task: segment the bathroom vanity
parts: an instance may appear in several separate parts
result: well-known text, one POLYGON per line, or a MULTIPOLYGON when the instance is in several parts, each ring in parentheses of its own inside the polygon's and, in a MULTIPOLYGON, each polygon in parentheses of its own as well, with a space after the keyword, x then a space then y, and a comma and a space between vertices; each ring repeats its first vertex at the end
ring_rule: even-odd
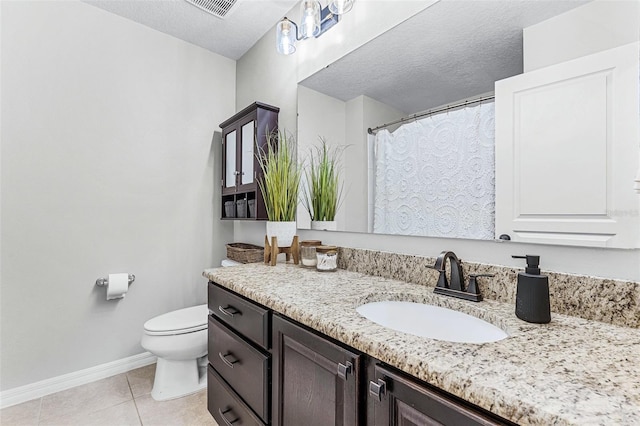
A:
POLYGON ((550 325, 526 324, 515 317, 512 304, 488 300, 476 303, 433 294, 431 287, 342 270, 327 275, 293 265, 279 264, 272 268, 259 264, 249 264, 234 268, 206 270, 204 274, 209 280, 210 335, 209 350, 209 409, 219 424, 233 424, 239 418, 246 424, 323 424, 367 425, 428 424, 437 421, 443 424, 636 424, 640 423, 640 334, 636 328, 621 327, 554 313, 550 325), (482 319, 499 327, 510 335, 506 339, 486 344, 453 343, 405 334, 378 325, 358 314, 355 308, 369 302, 384 300, 414 301, 453 309, 482 319))
POLYGON ((499 425, 512 423, 445 393, 382 362, 329 337, 255 303, 211 281, 209 285, 209 308, 213 314, 209 317, 208 409, 218 423, 229 425, 237 422, 241 424, 308 425, 375 425, 432 424, 499 425))

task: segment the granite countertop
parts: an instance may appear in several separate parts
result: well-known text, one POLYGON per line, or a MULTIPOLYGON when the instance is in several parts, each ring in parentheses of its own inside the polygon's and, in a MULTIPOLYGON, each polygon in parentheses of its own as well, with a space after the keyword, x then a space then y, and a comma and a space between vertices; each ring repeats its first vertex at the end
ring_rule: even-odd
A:
POLYGON ((257 264, 249 264, 231 268, 206 269, 203 275, 223 286, 435 386, 519 424, 603 424, 640 425, 640 330, 616 326, 553 313, 551 323, 542 325, 525 323, 515 317, 513 305, 492 301, 475 303, 433 294, 430 287, 342 270, 332 273, 323 273, 289 264, 279 264, 274 267, 257 264), (382 327, 358 314, 354 308, 364 303, 383 300, 402 300, 427 303, 455 309, 486 320, 505 330, 511 336, 498 342, 480 344, 454 343, 414 336, 382 327))

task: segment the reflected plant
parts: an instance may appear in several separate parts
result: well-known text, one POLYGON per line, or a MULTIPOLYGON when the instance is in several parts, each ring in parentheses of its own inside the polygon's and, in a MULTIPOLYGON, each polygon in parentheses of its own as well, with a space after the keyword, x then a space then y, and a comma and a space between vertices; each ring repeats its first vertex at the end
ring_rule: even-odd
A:
POLYGON ((327 143, 326 139, 320 137, 321 145, 310 149, 309 166, 305 172, 306 184, 304 188, 304 194, 303 203, 310 215, 312 221, 333 221, 342 199, 343 191, 343 185, 340 181, 341 176, 339 168, 339 160, 345 146, 340 146, 330 147, 327 143))

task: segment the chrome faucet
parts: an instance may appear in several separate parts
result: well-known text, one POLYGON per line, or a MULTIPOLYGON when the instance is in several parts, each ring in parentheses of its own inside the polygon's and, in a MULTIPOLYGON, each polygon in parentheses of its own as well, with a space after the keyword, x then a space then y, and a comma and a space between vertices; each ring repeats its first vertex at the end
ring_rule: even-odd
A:
POLYGON ((477 281, 477 277, 489 277, 493 274, 476 274, 470 275, 470 281, 465 290, 463 272, 460 259, 451 251, 443 251, 437 258, 433 267, 429 267, 436 270, 440 273, 437 284, 434 290, 435 294, 442 294, 477 302, 482 300, 482 296, 477 281), (450 266, 450 283, 448 282, 446 274, 446 267, 448 259, 450 266))

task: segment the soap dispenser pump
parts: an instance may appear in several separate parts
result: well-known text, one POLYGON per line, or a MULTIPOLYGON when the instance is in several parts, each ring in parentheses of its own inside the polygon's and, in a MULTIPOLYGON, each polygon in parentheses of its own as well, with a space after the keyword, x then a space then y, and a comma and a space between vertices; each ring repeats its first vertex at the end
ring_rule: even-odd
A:
POLYGON ((540 274, 539 263, 541 257, 536 255, 516 256, 514 254, 513 258, 517 258, 526 259, 527 265, 525 272, 518 273, 517 282, 517 288, 515 313, 517 317, 525 321, 533 323, 548 323, 551 321, 548 277, 540 274))

